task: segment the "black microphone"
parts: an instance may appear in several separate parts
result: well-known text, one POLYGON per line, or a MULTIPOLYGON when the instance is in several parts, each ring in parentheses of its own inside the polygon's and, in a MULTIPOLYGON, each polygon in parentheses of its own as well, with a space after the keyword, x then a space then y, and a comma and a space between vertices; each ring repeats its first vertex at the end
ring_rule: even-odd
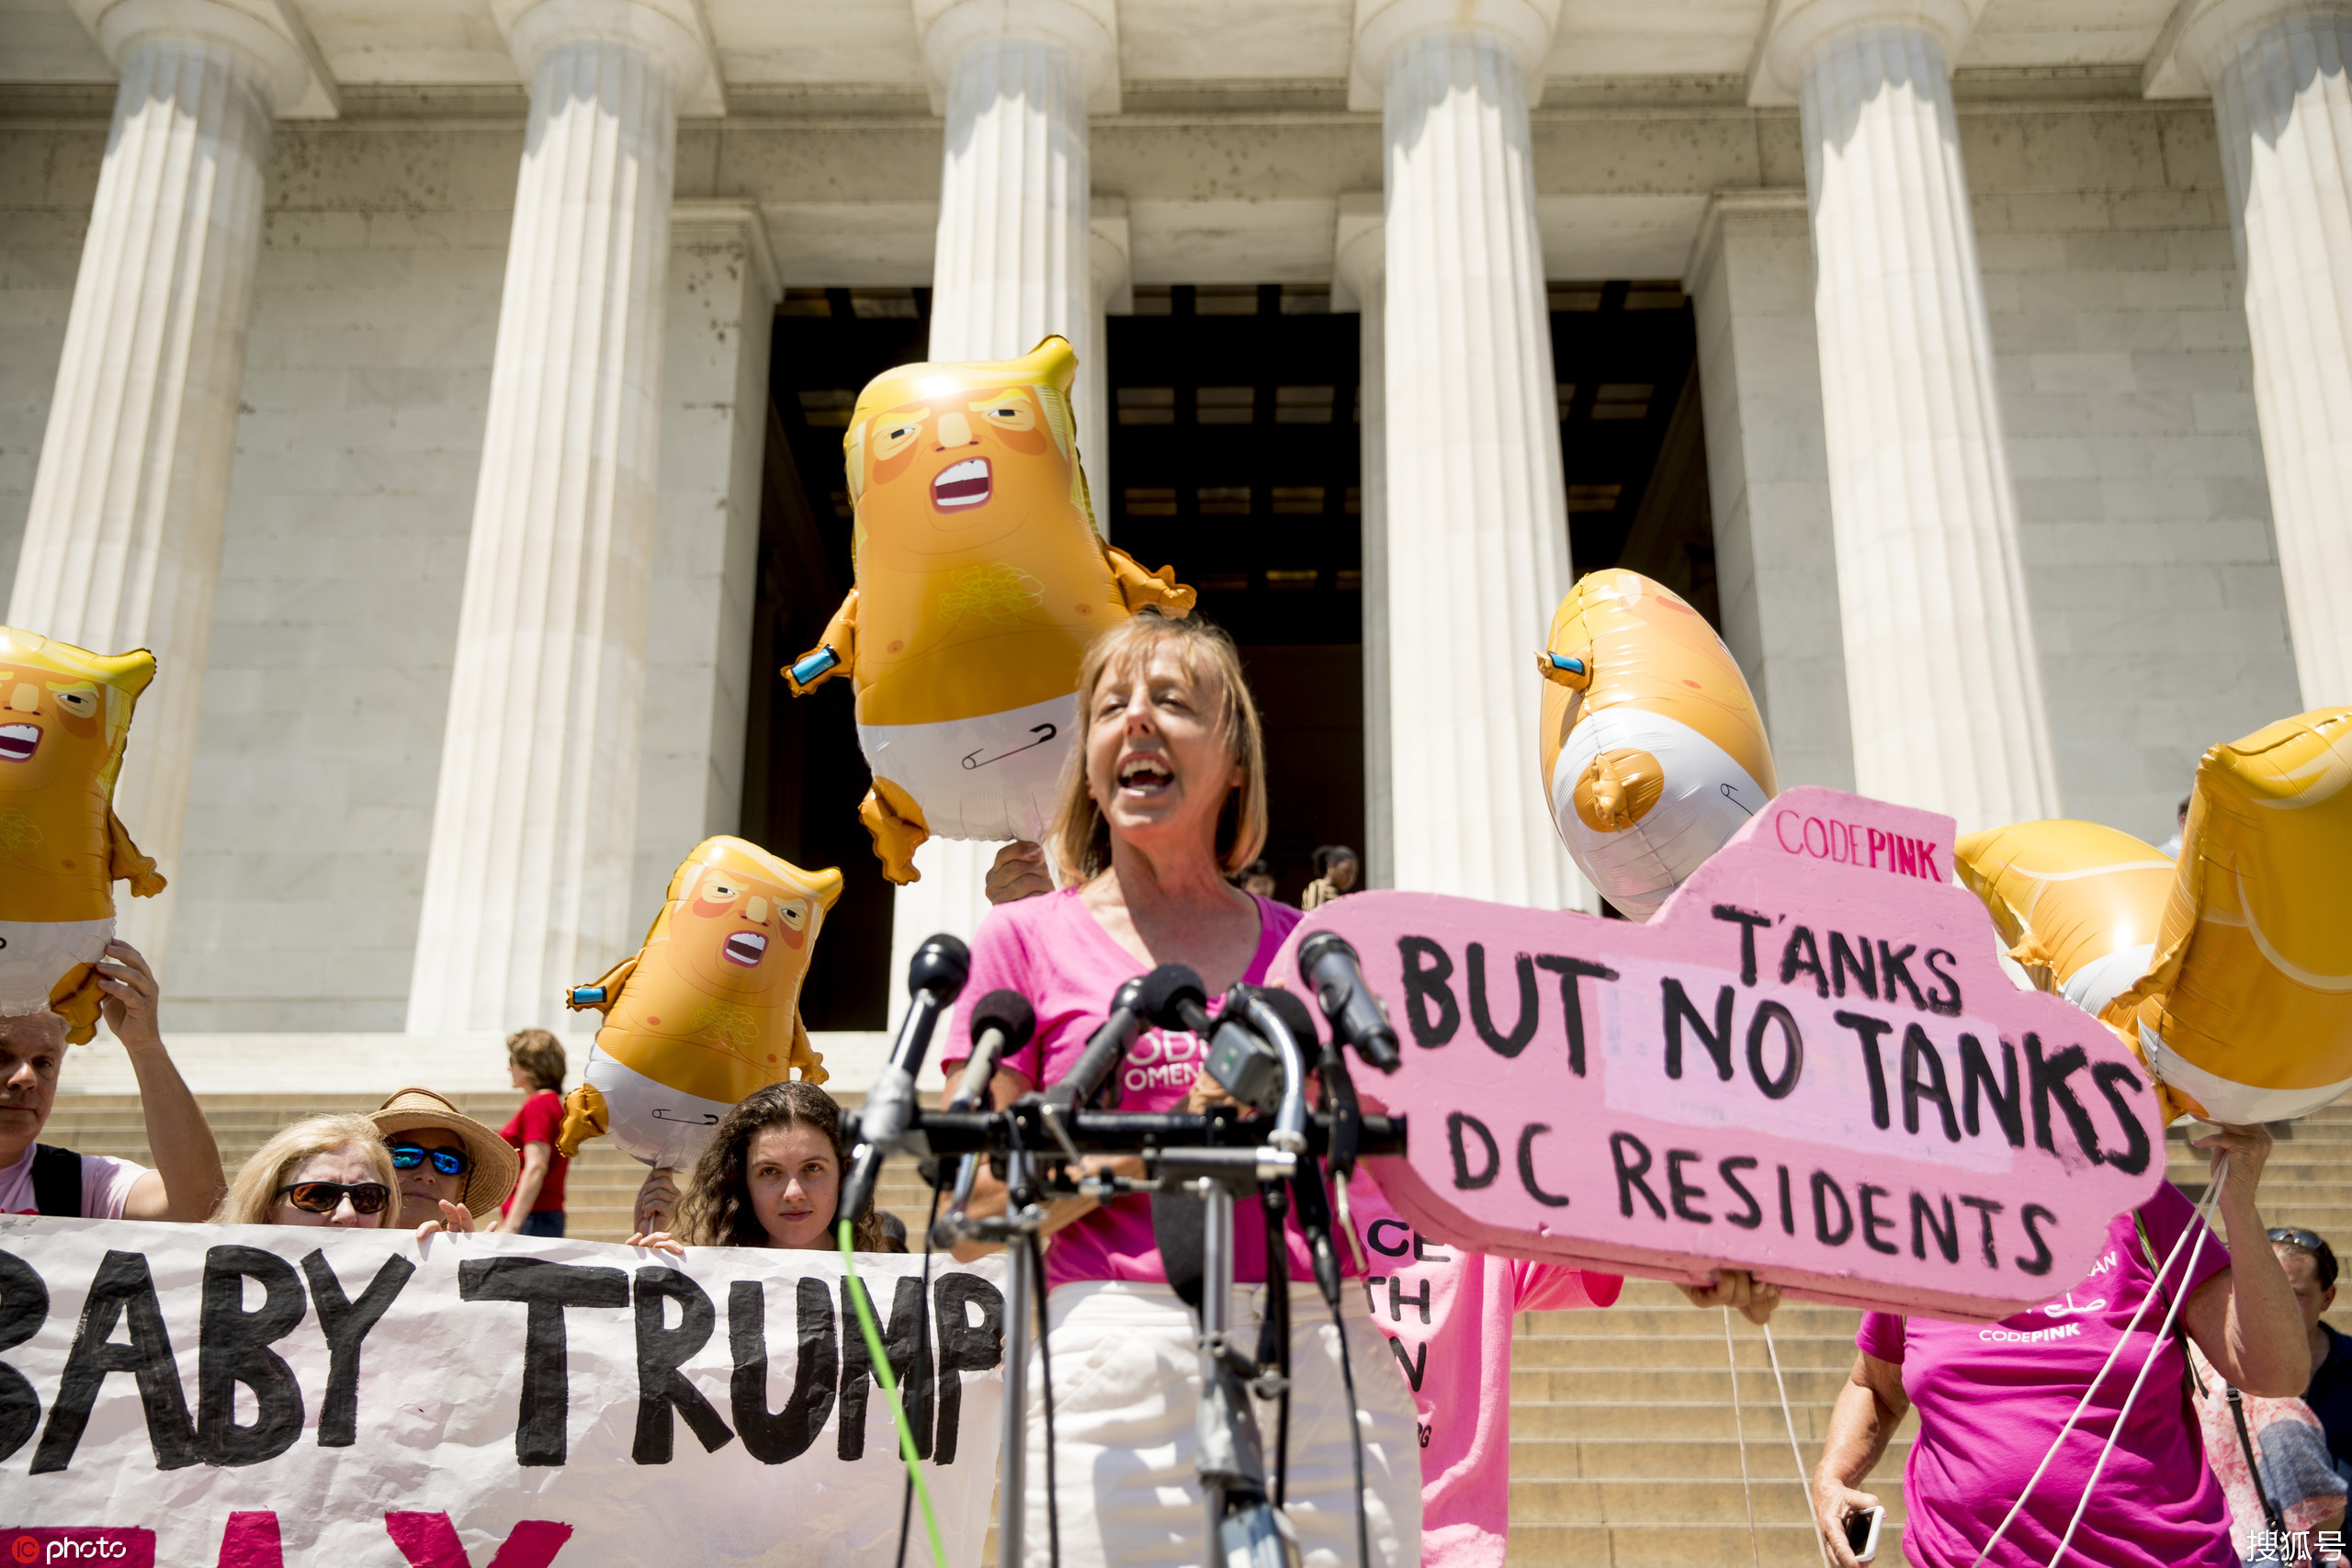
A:
POLYGON ((1300 970, 1315 987, 1321 1008, 1339 1036, 1348 1041, 1369 1064, 1383 1073, 1394 1073, 1401 1064, 1397 1034, 1379 1009, 1364 979, 1357 953, 1342 937, 1329 931, 1319 931, 1305 940, 1299 951, 1300 970))
POLYGON ((1116 994, 1111 1014, 1089 1040, 1079 1062, 1046 1096, 1047 1104, 1064 1111, 1091 1102, 1147 1022, 1161 1022, 1162 1016, 1176 1011, 1183 996, 1203 997, 1205 991, 1196 974, 1182 964, 1163 964, 1124 984, 1116 994))
POLYGON ((915 1085, 940 1017, 957 997, 968 975, 970 956, 965 942, 944 932, 924 942, 910 964, 908 984, 911 1004, 896 1038, 888 1063, 858 1115, 858 1140, 835 1218, 855 1220, 871 1201, 885 1155, 906 1148, 917 1105, 915 1085))
POLYGON ((966 1066, 956 1097, 946 1109, 958 1111, 984 1108, 989 1104, 989 1086, 1001 1058, 1024 1047, 1035 1035, 1035 1018, 1033 1007, 1020 993, 1003 987, 983 997, 972 1009, 968 1025, 974 1051, 966 1066))

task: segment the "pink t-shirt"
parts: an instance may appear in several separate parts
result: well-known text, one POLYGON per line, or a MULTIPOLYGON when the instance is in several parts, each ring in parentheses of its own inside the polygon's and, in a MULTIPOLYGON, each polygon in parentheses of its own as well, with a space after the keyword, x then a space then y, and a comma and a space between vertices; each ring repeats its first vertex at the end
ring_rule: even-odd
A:
MULTIPOLYGON (((81 1217, 119 1220, 132 1187, 148 1168, 113 1156, 85 1155, 81 1156, 81 1217)), ((37 1214, 39 1210, 32 1181, 33 1145, 28 1147, 17 1163, 0 1170, 0 1214, 37 1214)))
MULTIPOLYGON (((1042 1089, 1057 1082, 1076 1065, 1089 1037, 1104 1021, 1117 988, 1146 967, 1118 944, 1085 908, 1075 887, 993 908, 973 939, 970 974, 962 993, 966 1007, 997 988, 1010 988, 1030 1000, 1038 1021, 1032 1042, 1002 1063, 1042 1089)), ((1164 1283, 1167 1277, 1156 1245, 1148 1196, 1118 1200, 1055 1234, 1046 1253, 1048 1285, 1097 1279, 1164 1283)), ((1121 1111, 1150 1112, 1181 1110, 1205 1055, 1204 1043, 1193 1033, 1146 1028, 1113 1073, 1121 1111)), ((1252 1202, 1235 1205, 1235 1280, 1254 1284, 1265 1279, 1265 1240, 1261 1210, 1252 1202)), ((1260 898, 1261 938, 1243 980, 1261 985, 1276 951, 1303 916, 1298 909, 1260 898)), ((941 1060, 949 1070, 969 1059, 969 1030, 960 1007, 941 1060)), ((1291 1273, 1295 1281, 1312 1279, 1310 1259, 1294 1216, 1290 1223, 1291 1273)), ((1209 1011, 1217 1012, 1222 999, 1212 998, 1209 1011)))
MULTIPOLYGON (((2154 1274, 2128 1212, 2112 1222, 2107 1248, 2087 1277, 2056 1299, 1988 1326, 1874 1313, 1864 1315, 1856 1341, 1863 1353, 1902 1366, 1905 1391, 1920 1414, 1918 1432, 1905 1470, 1904 1552, 1917 1568, 1967 1568, 2021 1491, 2151 1285, 2154 1274)), ((1987 1562, 1993 1568, 2041 1568, 2056 1551, 2122 1402, 2150 1349, 2159 1350, 2074 1540, 2067 1561, 2090 1568, 2236 1568, 2223 1494, 2205 1459, 2196 1419, 2186 1407, 2184 1358, 2176 1339, 2154 1337, 2172 1298, 2188 1293, 2231 1264, 2219 1238, 2208 1236, 2185 1292, 2177 1291, 2188 1248, 2050 1468, 1987 1562)), ((2189 1201, 2166 1183, 2141 1211, 2158 1261, 2196 1218, 2189 1201)))
POLYGON ((1386 1335, 1417 1405, 1423 1482, 1422 1561, 1426 1568, 1502 1568, 1509 1526, 1510 1369, 1513 1317, 1516 1313, 1609 1306, 1622 1291, 1622 1277, 1480 1255, 1428 1241, 1403 1221, 1370 1180, 1357 1179, 1351 1189, 1352 1217, 1372 1270, 1364 1281, 1374 1324, 1386 1335))

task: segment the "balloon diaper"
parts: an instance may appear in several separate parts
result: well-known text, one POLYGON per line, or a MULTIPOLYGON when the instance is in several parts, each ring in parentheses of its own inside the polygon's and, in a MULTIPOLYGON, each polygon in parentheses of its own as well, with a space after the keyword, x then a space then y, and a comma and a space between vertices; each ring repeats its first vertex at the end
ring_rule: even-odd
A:
POLYGON ((1541 748, 1543 780, 1557 827, 1577 865, 1611 906, 1643 921, 1778 791, 1761 717, 1738 666, 1703 617, 1670 591, 1634 572, 1611 569, 1579 579, 1556 610, 1545 651, 1536 656, 1542 675, 1541 748))
POLYGON ((927 839, 1041 839, 1077 729, 1075 682, 1083 650, 1106 629, 1147 604, 1181 616, 1196 598, 1166 567, 1152 574, 1100 538, 1079 460, 1069 392, 1078 364, 1066 340, 1050 336, 1023 359, 999 363, 912 364, 884 372, 861 391, 844 441, 854 521, 854 585, 814 649, 782 671, 797 695, 841 675, 854 682, 858 733, 875 784, 860 810, 888 880, 914 882, 913 852, 927 839))
POLYGON ((568 1098, 558 1151, 570 1157, 587 1138, 609 1134, 625 1152, 644 1164, 674 1170, 691 1166, 726 1110, 757 1089, 792 1077, 821 1084, 827 1076, 799 1016, 798 1001, 824 918, 843 886, 838 870, 806 872, 743 840, 722 836, 705 840, 679 866, 641 950, 593 983, 571 988, 565 1005, 605 1014, 579 1087, 568 1098))
POLYGON ((107 657, 16 628, 0 626, 0 1015, 20 1015, 49 1008, 67 1018, 71 1043, 86 1043, 95 1033, 101 995, 93 967, 114 935, 114 881, 128 880, 135 896, 153 897, 167 886, 152 858, 142 854, 113 812, 112 800, 136 701, 156 673, 153 657, 144 649, 107 657))

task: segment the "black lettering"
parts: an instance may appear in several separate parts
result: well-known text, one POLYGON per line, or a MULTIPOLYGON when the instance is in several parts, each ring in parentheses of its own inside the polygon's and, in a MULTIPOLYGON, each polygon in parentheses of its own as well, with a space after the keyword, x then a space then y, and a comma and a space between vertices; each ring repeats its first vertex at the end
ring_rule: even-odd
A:
POLYGON ((2151 1142, 2141 1116, 2117 1091, 2127 1085, 2136 1093, 2145 1094, 2145 1085, 2126 1064, 2109 1062, 2093 1066, 2092 1078, 2124 1132, 2128 1145, 2124 1155, 2104 1152, 2102 1156, 2110 1167, 2130 1177, 2141 1174, 2146 1169, 2151 1155, 2151 1142))
POLYGON ((1939 957, 1949 964, 1956 964, 1956 957, 1947 950, 1933 947, 1924 954, 1923 964, 1940 985, 1928 992, 1925 999, 1929 1011, 1945 1016, 1959 1016, 1962 1010, 1961 987, 1955 975, 1936 962, 1939 957))
POLYGON ((312 1303, 330 1352, 328 1384, 322 1403, 317 1442, 320 1447, 352 1447, 356 1441, 356 1399, 362 1344, 416 1271, 415 1265, 396 1255, 388 1257, 356 1303, 346 1297, 322 1248, 305 1256, 300 1266, 310 1283, 312 1303))
MULTIPOLYGON (((31 1338, 47 1321, 50 1300, 47 1287, 37 1271, 17 1256, 0 1251, 0 1350, 11 1349, 31 1338)), ((39 1398, 29 1381, 13 1366, 0 1362, 0 1461, 11 1457, 37 1430, 40 1407, 39 1398)))
POLYGON ((1894 1223, 1891 1218, 1878 1214, 1873 1208, 1872 1196, 1892 1196, 1887 1189, 1864 1182, 1858 1189, 1863 1235, 1866 1245, 1873 1250, 1891 1256, 1899 1254, 1900 1248, 1892 1243, 1882 1242, 1877 1235, 1882 1229, 1892 1230, 1894 1223))
POLYGON ((793 1392, 783 1412, 770 1413, 766 1404, 769 1360, 765 1330, 764 1292, 759 1280, 741 1280, 730 1284, 729 1323, 732 1356, 731 1414, 747 1452, 761 1463, 773 1465, 795 1460, 810 1449, 834 1409, 839 1372, 838 1328, 831 1295, 822 1280, 803 1276, 797 1284, 797 1366, 793 1392))
POLYGON ((1453 962, 1438 942, 1422 937, 1404 936, 1397 940, 1403 966, 1402 978, 1408 1025, 1416 1043, 1427 1049, 1448 1044, 1459 1028, 1460 1009, 1448 983, 1453 972, 1453 962))
POLYGON ((1784 1234, 1793 1236, 1796 1233, 1792 1195, 1791 1170, 1786 1165, 1777 1166, 1780 1218, 1784 1234))
POLYGON ((2070 1075, 2088 1066, 2084 1047, 2071 1044, 2044 1059, 2039 1036, 2029 1032, 2025 1037, 2026 1056, 2031 1089, 2031 1111, 2036 1145, 2057 1155, 2050 1125, 2050 1100, 2056 1099, 2081 1153, 2094 1166, 2101 1163, 2102 1156, 2094 1122, 2064 1081, 2070 1075))
POLYGON ((1491 1186, 1498 1174, 1500 1163, 1499 1149, 1488 1129, 1476 1118, 1464 1112, 1450 1112, 1447 1121, 1449 1145, 1453 1158, 1455 1188, 1462 1190, 1476 1190, 1491 1186), (1485 1170, 1474 1173, 1470 1168, 1464 1139, 1464 1133, 1474 1134, 1482 1145, 1486 1158, 1485 1170))
POLYGON ((524 1368, 515 1443, 516 1463, 525 1466, 561 1466, 567 1460, 568 1349, 564 1314, 568 1308, 627 1308, 630 1300, 628 1276, 620 1269, 559 1264, 534 1258, 505 1257, 462 1261, 459 1266, 460 1297, 464 1300, 526 1303, 524 1368))
POLYGON ((1738 922, 1741 926, 1741 984, 1751 987, 1758 981, 1758 967, 1755 942, 1756 930, 1772 925, 1774 918, 1725 904, 1713 906, 1713 917, 1720 920, 1738 922))
POLYGON ((1779 974, 1781 985, 1792 985, 1799 974, 1811 974, 1820 997, 1826 998, 1829 994, 1829 984, 1822 964, 1815 936, 1807 927, 1799 925, 1792 928, 1781 959, 1779 974))
POLYGON ((1859 957, 1841 934, 1832 931, 1829 934, 1831 979, 1835 994, 1841 998, 1846 995, 1847 976, 1850 973, 1862 994, 1873 1001, 1879 999, 1874 952, 1870 939, 1858 937, 1859 957))
POLYGON ((1962 1068, 1963 1082, 1963 1122, 1970 1136, 1980 1134, 1979 1097, 1980 1088, 2011 1147, 2024 1148, 2023 1103, 2019 1096, 2018 1065, 2014 1046, 2006 1041, 1999 1042, 2003 1057, 2003 1078, 1999 1086, 1995 1083, 1988 1058, 1977 1038, 1971 1033, 1961 1036, 1962 1068))
POLYGON ((216 1246, 207 1250, 200 1301, 197 1438, 207 1464, 237 1468, 265 1461, 284 1452, 300 1438, 304 1420, 303 1393, 289 1365, 269 1347, 293 1331, 306 1313, 305 1292, 295 1267, 273 1253, 243 1246, 216 1246), (255 1422, 248 1427, 235 1421, 235 1391, 241 1384, 252 1391, 256 1407, 255 1422), (259 1308, 248 1314, 242 1300, 248 1278, 259 1281, 264 1295, 259 1308))
POLYGON ((1430 1248, 1424 1236, 1416 1232, 1413 1236, 1412 1248, 1414 1259, 1418 1262, 1445 1264, 1453 1261, 1453 1256, 1440 1249, 1430 1248))
POLYGON ((1927 1233, 1933 1231, 1939 1250, 1947 1263, 1957 1263, 1959 1253, 1959 1235, 1952 1201, 1949 1196, 1942 1197, 1942 1223, 1938 1224, 1934 1209, 1925 1196, 1914 1189, 1909 1195, 1912 1233, 1911 1251, 1915 1258, 1924 1260, 1927 1257, 1925 1240, 1927 1233))
POLYGON ((1883 1130, 1892 1126, 1886 1077, 1879 1047, 1879 1038, 1892 1031, 1892 1024, 1861 1014, 1841 1010, 1833 1015, 1837 1023, 1854 1032, 1862 1047, 1871 1096, 1872 1118, 1875 1126, 1883 1130))
POLYGON ((684 1420, 706 1451, 716 1451, 735 1437, 707 1399, 685 1379, 680 1369, 708 1342, 716 1327, 716 1309, 707 1293, 689 1277, 673 1268, 649 1265, 636 1270, 634 1318, 639 1396, 631 1458, 638 1465, 671 1463, 674 1443, 673 1414, 684 1420), (677 1327, 665 1326, 667 1303, 673 1302, 680 1309, 677 1327))
POLYGON ((1410 1242, 1400 1240, 1394 1247, 1385 1245, 1379 1237, 1383 1227, 1389 1227, 1407 1236, 1411 1235, 1408 1227, 1399 1221, 1383 1218, 1372 1222, 1366 1230, 1366 1241, 1373 1250, 1387 1257, 1403 1258, 1411 1250, 1410 1242))
POLYGON ((1513 959, 1519 995, 1519 1010, 1515 1024, 1508 1033, 1498 1032, 1493 1023, 1488 1002, 1485 948, 1474 941, 1466 947, 1471 1018, 1477 1033, 1489 1047, 1506 1059, 1515 1058, 1532 1039, 1540 1020, 1540 1006, 1532 955, 1521 953, 1513 959))
POLYGON ((939 1356, 937 1434, 932 1462, 940 1465, 953 1464, 957 1453, 962 1372, 987 1372, 1003 1360, 1004 1303, 1001 1292, 985 1279, 967 1273, 949 1272, 938 1277, 933 1292, 939 1356), (974 1308, 978 1310, 979 1322, 971 1321, 974 1308))
POLYGON ((1982 1253, 1987 1268, 1997 1270, 1999 1264, 1995 1240, 1993 1217, 2006 1209, 2005 1203, 1962 1194, 1960 1199, 1961 1203, 1976 1211, 1980 1215, 1982 1253))
POLYGON ((1533 961, 1539 967, 1558 975, 1568 1046, 1570 1069, 1576 1076, 1584 1077, 1586 1069, 1584 1021, 1581 1013, 1580 978, 1592 978, 1613 982, 1619 978, 1618 972, 1603 965, 1561 955, 1537 954, 1533 961))
POLYGON ((1961 1135, 1941 1058, 1918 1024, 1906 1025, 1903 1050, 1902 1086, 1905 1133, 1917 1134, 1919 1129, 1919 1108, 1922 1101, 1933 1102, 1939 1115, 1942 1129, 1948 1142, 1958 1143, 1961 1135))
POLYGON ((2053 1264, 2053 1256, 2036 1224, 2037 1215, 2042 1222, 2054 1222, 2055 1216, 2052 1212, 2038 1204, 2026 1204, 2021 1211, 2021 1219, 2035 1250, 2033 1259, 2013 1258, 2018 1269, 2029 1276, 2037 1277, 2048 1274, 2053 1264))
POLYGON ((1660 1220, 1667 1218, 1667 1209, 1644 1179, 1653 1164, 1651 1152, 1633 1134, 1621 1132, 1611 1134, 1611 1145, 1623 1217, 1634 1217, 1633 1192, 1638 1190, 1656 1217, 1660 1220), (1628 1164, 1628 1150, 1638 1156, 1638 1164, 1628 1164))
POLYGON ((1665 1020, 1665 1071, 1671 1079, 1682 1077, 1683 1025, 1686 1020, 1715 1063, 1720 1078, 1727 1082, 1733 1076, 1731 1043, 1735 989, 1727 985, 1721 987, 1716 1006, 1714 1028, 1711 1031, 1690 1000, 1679 980, 1668 976, 1661 980, 1665 1020))
POLYGON ((1854 1225, 1851 1209, 1845 1195, 1834 1178, 1825 1171, 1815 1170, 1811 1177, 1812 1201, 1817 1238, 1825 1246, 1838 1247, 1845 1245, 1852 1236, 1854 1225), (1826 1199, 1836 1199, 1840 1220, 1834 1232, 1828 1222, 1826 1199))
POLYGON ((1404 1295, 1400 1279, 1393 1277, 1388 1280, 1389 1296, 1388 1314, 1393 1322, 1402 1322, 1402 1312, 1405 1305, 1413 1304, 1418 1310, 1421 1325, 1430 1325, 1432 1297, 1432 1281, 1425 1276, 1417 1294, 1412 1296, 1404 1295))
POLYGON ((1551 1131, 1550 1125, 1543 1123, 1530 1123, 1523 1128, 1517 1147, 1517 1168, 1524 1190, 1540 1204, 1549 1207, 1567 1207, 1570 1201, 1568 1197, 1549 1192, 1541 1187, 1535 1174, 1532 1145, 1536 1136, 1551 1131))
MULTIPOLYGON (((929 1458, 933 1424, 932 1366, 928 1359, 916 1356, 916 1338, 926 1312, 921 1278, 904 1275, 896 1280, 891 1312, 881 1326, 882 1344, 890 1370, 899 1383, 899 1397, 913 1436, 916 1459, 929 1458)), ((837 1450, 840 1460, 854 1461, 865 1457, 869 1392, 880 1383, 847 1291, 864 1287, 845 1278, 842 1285, 842 1364, 837 1450)), ((899 1446, 893 1434, 886 1450, 896 1455, 899 1446)))
POLYGON ((1389 1344, 1413 1391, 1417 1393, 1420 1390, 1426 1368, 1427 1343, 1418 1346, 1412 1357, 1408 1359, 1400 1340, 1391 1337, 1389 1344))
POLYGON ((1906 944, 1898 950, 1893 949, 1883 938, 1877 944, 1884 1000, 1891 1004, 1896 999, 1896 987, 1898 982, 1909 996, 1916 1009, 1927 1010, 1925 998, 1909 974, 1905 962, 1916 950, 1916 944, 1906 944))
POLYGON ((45 1427, 28 1471, 37 1475, 67 1469, 84 1433, 107 1374, 130 1371, 137 1383, 157 1469, 171 1470, 195 1465, 200 1459, 177 1368, 147 1262, 142 1254, 109 1249, 94 1275, 45 1427), (117 1326, 128 1318, 128 1343, 109 1344, 117 1326))
POLYGON ((1724 1217, 1726 1223, 1739 1228, 1753 1230, 1762 1225, 1763 1210, 1750 1191, 1738 1179, 1735 1172, 1742 1168, 1755 1169, 1760 1162, 1749 1156, 1731 1156, 1718 1162, 1718 1175, 1746 1206, 1743 1214, 1727 1214, 1724 1217))
POLYGON ((1700 1224, 1713 1224, 1713 1216, 1691 1206, 1692 1201, 1707 1197, 1707 1190, 1684 1179, 1681 1174, 1682 1165, 1700 1161, 1702 1157, 1697 1150, 1668 1149, 1666 1158, 1670 1198, 1675 1213, 1683 1220, 1700 1224))
POLYGON ((1753 1082, 1769 1100, 1778 1100, 1789 1097, 1798 1084, 1804 1066, 1804 1044, 1799 1028, 1791 1011, 1779 1001, 1765 999, 1758 1003, 1747 1032, 1747 1062, 1753 1082), (1767 1073, 1764 1064, 1764 1042, 1768 1024, 1778 1024, 1784 1056, 1778 1075, 1767 1073))

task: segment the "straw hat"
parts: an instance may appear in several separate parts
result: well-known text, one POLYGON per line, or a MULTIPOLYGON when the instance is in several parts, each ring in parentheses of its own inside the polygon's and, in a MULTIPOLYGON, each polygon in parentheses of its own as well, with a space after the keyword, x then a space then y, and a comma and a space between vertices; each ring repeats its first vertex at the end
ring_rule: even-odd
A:
POLYGON ((459 1135, 472 1162, 463 1191, 465 1204, 478 1220, 495 1213, 514 1189, 520 1174, 519 1156, 500 1134, 458 1111, 445 1096, 424 1088, 408 1087, 395 1092, 368 1117, 388 1139, 395 1134, 426 1128, 441 1129, 459 1135))

